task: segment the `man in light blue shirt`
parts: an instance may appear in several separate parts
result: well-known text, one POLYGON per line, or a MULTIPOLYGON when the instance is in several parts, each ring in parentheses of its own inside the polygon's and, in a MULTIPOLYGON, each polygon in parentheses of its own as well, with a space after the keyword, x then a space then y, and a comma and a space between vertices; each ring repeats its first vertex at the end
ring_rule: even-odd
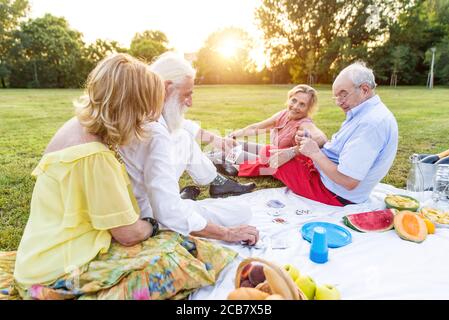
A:
POLYGON ((303 137, 299 131, 296 137, 298 145, 297 152, 313 161, 313 166, 318 171, 320 179, 315 180, 310 178, 302 181, 290 183, 291 178, 285 170, 290 167, 290 172, 300 173, 301 178, 304 177, 302 171, 298 171, 299 160, 297 167, 288 166, 278 168, 282 172, 274 174, 295 192, 305 196, 312 194, 316 201, 328 203, 329 192, 343 205, 350 203, 360 203, 367 200, 372 190, 388 172, 395 158, 398 145, 398 127, 394 116, 375 93, 376 84, 373 72, 362 63, 355 63, 342 70, 335 80, 332 89, 336 104, 346 113, 346 119, 342 124, 340 130, 320 149, 316 142, 309 137, 303 137), (310 186, 311 181, 321 186, 310 186))

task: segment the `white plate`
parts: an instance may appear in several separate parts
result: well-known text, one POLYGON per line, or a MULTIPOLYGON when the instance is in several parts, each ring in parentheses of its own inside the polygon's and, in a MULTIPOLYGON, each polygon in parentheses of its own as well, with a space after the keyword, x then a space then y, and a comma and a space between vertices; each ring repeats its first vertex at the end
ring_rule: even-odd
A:
POLYGON ((449 228, 449 224, 443 224, 435 222, 434 223, 437 228, 449 228))

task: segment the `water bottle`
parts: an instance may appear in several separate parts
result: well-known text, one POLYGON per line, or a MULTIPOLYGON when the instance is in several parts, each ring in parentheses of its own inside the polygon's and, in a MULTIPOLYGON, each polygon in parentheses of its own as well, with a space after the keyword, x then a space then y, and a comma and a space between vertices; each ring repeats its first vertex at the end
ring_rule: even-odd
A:
POLYGON ((421 160, 431 155, 432 154, 420 154, 416 155, 420 158, 418 159, 421 160))
POLYGON ((422 163, 427 163, 432 164, 439 160, 440 159, 438 155, 430 155, 426 157, 419 161, 422 163))
POLYGON ((437 204, 438 208, 445 210, 449 208, 449 164, 439 164, 436 169, 434 180, 434 185, 432 195, 432 200, 437 204))
POLYGON ((428 155, 428 156, 421 159, 420 162, 423 163, 433 164, 440 160, 441 159, 447 156, 449 156, 449 149, 438 154, 428 155))
POLYGON ((424 178, 422 170, 422 167, 420 163, 420 159, 419 154, 413 154, 414 155, 411 155, 409 161, 410 159, 411 166, 407 179, 407 189, 408 191, 419 192, 423 192, 424 190, 424 178))
POLYGON ((449 156, 446 157, 441 159, 436 162, 435 165, 444 164, 449 164, 449 156))

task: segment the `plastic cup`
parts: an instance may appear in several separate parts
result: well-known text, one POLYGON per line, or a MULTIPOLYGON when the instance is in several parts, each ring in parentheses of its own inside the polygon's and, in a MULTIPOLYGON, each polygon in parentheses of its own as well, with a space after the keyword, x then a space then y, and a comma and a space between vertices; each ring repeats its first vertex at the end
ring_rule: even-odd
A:
POLYGON ((316 263, 324 263, 328 261, 328 251, 327 236, 326 229, 322 227, 315 227, 313 230, 312 240, 311 245, 309 259, 316 263))

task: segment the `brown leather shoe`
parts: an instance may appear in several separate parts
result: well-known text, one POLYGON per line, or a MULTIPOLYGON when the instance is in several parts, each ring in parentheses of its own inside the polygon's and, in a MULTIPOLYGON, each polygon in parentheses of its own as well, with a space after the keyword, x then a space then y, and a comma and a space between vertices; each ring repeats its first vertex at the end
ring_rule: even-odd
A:
POLYGON ((231 176, 238 176, 238 171, 233 165, 226 161, 222 163, 214 163, 215 167, 216 167, 218 172, 224 175, 231 176))
POLYGON ((196 199, 201 192, 201 190, 196 186, 186 186, 180 190, 180 197, 183 199, 187 199, 196 200, 196 199))

